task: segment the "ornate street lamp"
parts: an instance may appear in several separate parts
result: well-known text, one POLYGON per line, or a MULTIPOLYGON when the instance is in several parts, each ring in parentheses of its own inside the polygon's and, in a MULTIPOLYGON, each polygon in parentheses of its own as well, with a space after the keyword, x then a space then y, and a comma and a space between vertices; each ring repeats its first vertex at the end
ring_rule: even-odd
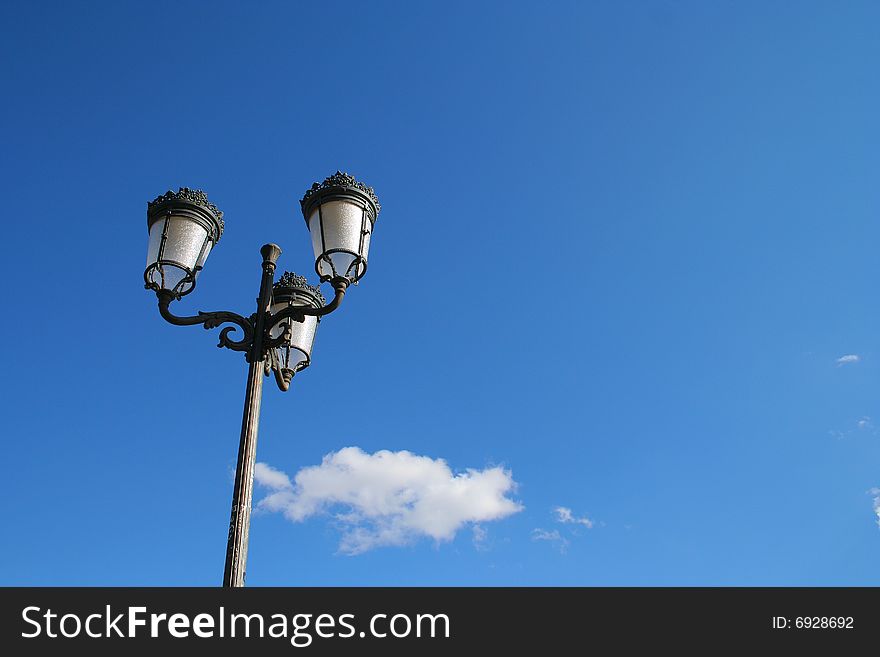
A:
POLYGON ((335 294, 329 305, 317 287, 311 286, 304 277, 286 271, 277 282, 273 281, 281 248, 268 243, 261 248, 263 263, 256 313, 247 317, 229 311, 201 312, 194 316, 175 316, 170 310, 170 303, 191 292, 212 248, 217 244, 224 230, 223 215, 202 191, 181 187, 176 194, 170 191, 147 204, 147 222, 149 234, 145 287, 156 291, 160 315, 170 323, 181 326, 202 324, 208 330, 229 322, 219 333, 219 347, 245 352, 249 367, 229 529, 223 586, 244 587, 259 416, 263 377, 273 373, 279 389, 288 391, 293 375, 309 366, 315 334, 321 317, 339 308, 349 284, 358 282, 366 271, 370 239, 380 206, 373 189, 339 171, 322 182, 314 184, 300 202, 311 236, 320 283, 330 282, 335 294), (238 329, 242 335, 229 336, 238 329))
POLYGON ((219 241, 224 229, 223 214, 216 206, 208 202, 206 195, 199 190, 181 188, 176 194, 170 191, 148 204, 148 223, 149 239, 146 270, 144 275, 146 287, 158 291, 167 290, 177 299, 193 290, 197 273, 201 270, 213 246, 219 241))
MULTIPOLYGON (((312 348, 320 316, 310 315, 302 317, 302 321, 289 320, 276 325, 268 332, 273 341, 279 340, 279 345, 270 353, 274 359, 272 363, 279 387, 286 391, 294 374, 309 366, 312 348)), ((306 306, 316 309, 322 309, 327 303, 318 288, 308 284, 306 278, 286 271, 273 286, 273 299, 270 311, 274 315, 278 315, 284 310, 306 306)))
POLYGON ((344 173, 338 172, 320 184, 316 183, 306 193, 301 202, 303 214, 310 232, 316 261, 315 268, 323 283, 342 277, 352 283, 357 283, 366 271, 371 234, 380 208, 378 201, 372 189, 344 173))

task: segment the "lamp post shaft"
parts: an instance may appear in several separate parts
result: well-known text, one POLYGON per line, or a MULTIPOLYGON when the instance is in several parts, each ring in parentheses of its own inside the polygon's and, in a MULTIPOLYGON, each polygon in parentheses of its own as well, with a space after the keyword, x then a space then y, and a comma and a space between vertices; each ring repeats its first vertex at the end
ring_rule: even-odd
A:
POLYGON ((254 471, 264 369, 263 339, 265 330, 265 316, 270 306, 276 262, 282 250, 277 245, 267 244, 262 247, 263 269, 255 319, 253 343, 248 355, 249 365, 241 432, 228 533, 228 538, 223 583, 223 587, 243 587, 245 583, 250 518, 252 505, 254 471))
POLYGON ((244 587, 253 489, 253 478, 262 389, 263 369, 263 362, 251 362, 249 366, 241 433, 228 534, 228 539, 223 583, 224 587, 244 587))

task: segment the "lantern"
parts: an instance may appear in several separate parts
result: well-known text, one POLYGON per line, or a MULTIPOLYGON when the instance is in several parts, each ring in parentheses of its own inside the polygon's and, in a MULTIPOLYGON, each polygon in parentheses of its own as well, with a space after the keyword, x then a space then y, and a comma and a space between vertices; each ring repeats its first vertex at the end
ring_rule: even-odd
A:
POLYGON ((171 291, 177 299, 192 291, 195 285, 197 273, 202 269, 213 246, 219 241, 224 229, 223 214, 217 207, 209 202, 204 192, 183 187, 176 194, 170 191, 148 203, 147 218, 149 237, 146 269, 144 274, 145 286, 149 289, 171 291))
POLYGON ((315 269, 322 282, 344 279, 348 283, 356 283, 366 272, 368 254, 372 232, 380 207, 378 200, 372 188, 367 186, 348 174, 338 171, 320 183, 315 183, 301 201, 301 208, 310 233, 315 259, 315 269))
MULTIPOLYGON (((282 344, 276 348, 276 354, 281 371, 289 370, 290 376, 309 366, 312 347, 320 317, 307 315, 302 322, 289 319, 271 328, 269 333, 271 338, 276 339, 286 334, 286 338, 282 344)), ((286 271, 274 285, 272 293, 271 314, 274 315, 291 306, 310 306, 317 309, 325 306, 325 299, 318 289, 308 284, 305 277, 286 271)))

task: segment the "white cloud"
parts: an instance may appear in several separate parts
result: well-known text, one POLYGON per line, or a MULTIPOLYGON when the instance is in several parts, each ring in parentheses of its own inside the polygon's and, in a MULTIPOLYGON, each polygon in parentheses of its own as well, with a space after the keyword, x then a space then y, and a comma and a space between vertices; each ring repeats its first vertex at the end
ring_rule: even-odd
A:
POLYGON ((445 461, 402 451, 394 452, 383 450, 369 455, 357 447, 347 447, 325 456, 320 465, 301 468, 292 481, 285 474, 265 464, 258 464, 254 474, 259 483, 272 491, 257 504, 259 509, 283 513, 290 521, 299 522, 316 515, 335 511, 334 517, 342 530, 339 551, 352 556, 380 546, 404 545, 425 536, 441 541, 450 541, 464 525, 502 519, 523 509, 522 505, 508 497, 516 488, 511 472, 500 467, 473 469, 454 474, 445 461))
POLYGON ((549 531, 539 528, 535 528, 532 532, 532 540, 539 541, 548 541, 555 544, 561 553, 565 552, 569 546, 569 542, 566 538, 562 536, 558 530, 549 531))
POLYGON ((880 527, 880 488, 874 487, 869 490, 868 493, 873 496, 872 505, 873 503, 873 510, 877 518, 878 527, 880 527))
POLYGON ((862 358, 857 354, 848 354, 837 358, 835 362, 838 367, 844 365, 854 363, 858 363, 862 358))
POLYGON ((293 488, 288 476, 284 473, 262 462, 255 463, 254 475, 256 482, 261 485, 268 488, 278 490, 293 488))
POLYGON ((490 548, 487 543, 488 539, 488 530, 478 524, 474 524, 472 528, 473 538, 473 544, 476 549, 480 551, 486 551, 490 548))
POLYGON ((842 440, 847 439, 857 432, 867 432, 871 435, 877 435, 878 432, 870 416, 862 416, 860 419, 856 420, 853 427, 844 431, 842 430, 830 430, 829 435, 837 440, 842 440))
POLYGON ((589 529, 593 528, 594 522, 586 517, 581 517, 579 518, 574 516, 570 508, 560 506, 553 509, 556 516, 557 522, 564 523, 571 523, 584 525, 589 529))

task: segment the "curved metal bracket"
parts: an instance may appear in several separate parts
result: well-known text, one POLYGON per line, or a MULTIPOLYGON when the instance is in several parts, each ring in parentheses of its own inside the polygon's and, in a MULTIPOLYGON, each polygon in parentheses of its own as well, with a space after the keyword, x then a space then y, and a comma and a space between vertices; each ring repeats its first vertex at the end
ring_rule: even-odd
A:
MULTIPOLYGON (((290 306, 273 315, 269 314, 266 319, 267 333, 285 320, 290 320, 300 322, 304 321, 305 316, 311 316, 322 317, 334 311, 340 306, 345 294, 349 281, 340 277, 331 281, 335 294, 333 300, 328 304, 320 308, 315 308, 308 305, 290 306)), ((282 335, 273 339, 267 338, 263 345, 270 349, 283 345, 291 337, 286 330, 282 335)))
POLYGON ((235 351, 248 352, 252 347, 254 335, 254 317, 246 318, 229 311, 210 312, 206 313, 201 311, 195 316, 182 317, 174 315, 169 308, 170 302, 176 297, 172 292, 165 290, 157 291, 159 310, 162 317, 171 324, 182 326, 202 324, 206 330, 215 328, 225 323, 231 323, 236 325, 223 328, 220 333, 218 347, 225 347, 235 351), (228 335, 239 327, 243 334, 240 340, 234 340, 228 335))

